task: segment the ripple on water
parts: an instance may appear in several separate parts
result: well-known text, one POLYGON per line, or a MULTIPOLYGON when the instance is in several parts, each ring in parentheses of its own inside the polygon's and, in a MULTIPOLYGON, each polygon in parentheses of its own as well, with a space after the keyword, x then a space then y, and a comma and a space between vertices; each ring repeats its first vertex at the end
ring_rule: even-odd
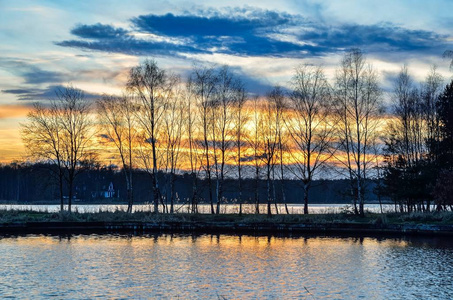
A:
POLYGON ((257 298, 358 299, 452 299, 453 245, 447 241, 361 238, 290 238, 212 235, 195 236, 173 235, 144 236, 82 235, 64 238, 48 236, 33 235, 24 237, 0 238, 0 294, 4 297, 81 299, 90 298, 173 298, 190 299, 209 298, 220 299, 257 298))

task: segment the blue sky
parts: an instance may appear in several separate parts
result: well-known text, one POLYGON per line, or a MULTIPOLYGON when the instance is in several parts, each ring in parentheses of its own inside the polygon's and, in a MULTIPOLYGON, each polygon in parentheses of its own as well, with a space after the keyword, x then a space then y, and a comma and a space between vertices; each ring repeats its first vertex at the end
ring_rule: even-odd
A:
POLYGON ((449 77, 448 63, 440 57, 444 51, 453 48, 453 1, 257 1, 221 1, 162 1, 0 1, 0 104, 22 103, 52 97, 54 89, 69 82, 90 94, 119 93, 126 82, 127 70, 145 58, 155 58, 161 66, 185 76, 193 65, 202 62, 229 64, 243 79, 251 92, 264 94, 273 84, 286 85, 292 74, 294 67, 301 63, 322 64, 332 79, 343 51, 355 47, 363 49, 379 73, 383 87, 390 90, 391 80, 403 64, 407 64, 417 80, 422 80, 433 63, 443 75, 449 77))

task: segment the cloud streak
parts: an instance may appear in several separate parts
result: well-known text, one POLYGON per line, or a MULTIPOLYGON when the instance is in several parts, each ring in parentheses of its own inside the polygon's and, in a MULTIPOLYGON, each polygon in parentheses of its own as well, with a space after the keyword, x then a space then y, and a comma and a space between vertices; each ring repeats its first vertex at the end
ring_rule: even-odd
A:
MULTIPOLYGON (((61 85, 51 85, 46 88, 41 89, 39 88, 28 88, 30 89, 25 88, 11 89, 2 90, 1 92, 3 93, 16 95, 18 100, 27 101, 39 101, 46 100, 55 99, 57 91, 66 88, 61 85)), ((89 99, 94 99, 100 97, 100 95, 87 92, 83 91, 85 97, 89 99)))

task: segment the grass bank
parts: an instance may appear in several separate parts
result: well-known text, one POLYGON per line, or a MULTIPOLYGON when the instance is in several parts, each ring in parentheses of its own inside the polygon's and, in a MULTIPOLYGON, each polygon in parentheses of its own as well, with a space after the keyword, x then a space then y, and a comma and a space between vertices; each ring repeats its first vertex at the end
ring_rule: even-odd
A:
POLYGON ((78 231, 101 232, 134 231, 139 233, 157 231, 190 232, 204 232, 215 233, 219 232, 242 233, 280 233, 285 234, 302 233, 314 233, 333 234, 337 233, 356 234, 424 234, 453 235, 453 212, 412 213, 408 214, 386 213, 387 214, 369 213, 362 217, 350 214, 322 214, 300 215, 276 215, 269 217, 265 215, 252 215, 222 214, 218 215, 202 214, 154 214, 147 212, 138 212, 129 214, 122 211, 89 213, 56 213, 29 211, 7 210, 0 210, 0 231, 4 233, 15 232, 38 232, 42 233, 54 231, 74 232, 78 231))
POLYGON ((344 213, 318 214, 301 215, 292 214, 288 215, 284 214, 274 215, 270 217, 264 214, 245 214, 241 216, 237 214, 221 214, 217 215, 207 214, 188 214, 184 213, 172 214, 155 214, 148 212, 136 212, 130 214, 120 210, 113 212, 107 212, 101 211, 93 213, 39 212, 28 210, 0 210, 0 223, 29 222, 181 222, 186 223, 207 222, 250 223, 280 223, 284 224, 307 223, 346 223, 369 224, 441 224, 445 225, 449 224, 453 225, 453 212, 407 213, 368 213, 363 217, 352 214, 344 213))

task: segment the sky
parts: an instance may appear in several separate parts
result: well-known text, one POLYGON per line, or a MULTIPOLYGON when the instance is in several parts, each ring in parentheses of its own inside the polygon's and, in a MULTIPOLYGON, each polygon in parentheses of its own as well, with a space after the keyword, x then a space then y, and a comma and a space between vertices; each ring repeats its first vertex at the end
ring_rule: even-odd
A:
POLYGON ((389 93, 392 88, 392 81, 405 63, 416 81, 422 81, 433 64, 446 80, 452 76, 448 61, 441 57, 445 50, 453 50, 453 0, 349 1, 345 0, 267 1, 207 1, 114 1, 12 1, 0 0, 0 162, 23 159, 24 151, 20 137, 20 127, 32 102, 45 101, 54 97, 56 88, 69 84, 81 89, 88 95, 121 93, 126 83, 128 70, 147 58, 154 58, 160 67, 185 77, 194 65, 202 63, 228 64, 242 80, 250 93, 263 95, 275 85, 287 86, 296 66, 303 64, 322 65, 329 79, 334 79, 336 69, 345 51, 352 48, 361 48, 378 73, 382 88, 389 93))

